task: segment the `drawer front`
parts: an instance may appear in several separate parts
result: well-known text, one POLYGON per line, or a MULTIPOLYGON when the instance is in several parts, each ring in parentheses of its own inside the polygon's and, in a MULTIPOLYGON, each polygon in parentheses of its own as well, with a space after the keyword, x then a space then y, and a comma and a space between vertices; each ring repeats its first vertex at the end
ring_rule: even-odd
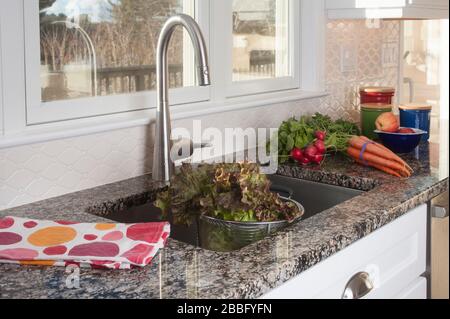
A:
POLYGON ((427 281, 425 278, 421 277, 417 279, 395 297, 395 299, 426 299, 427 297, 427 281))
POLYGON ((426 271, 426 228, 427 210, 426 205, 422 205, 387 225, 351 245, 265 295, 263 298, 284 298, 288 299, 307 298, 326 298, 333 299, 342 298, 347 285, 354 275, 361 273, 368 275, 368 279, 373 288, 364 298, 393 298, 412 282, 426 271))

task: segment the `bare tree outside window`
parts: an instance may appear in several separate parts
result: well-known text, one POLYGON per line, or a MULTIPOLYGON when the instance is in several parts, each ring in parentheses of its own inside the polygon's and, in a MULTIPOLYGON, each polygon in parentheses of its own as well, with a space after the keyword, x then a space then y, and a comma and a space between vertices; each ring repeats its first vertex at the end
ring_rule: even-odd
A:
MULTIPOLYGON (((183 12, 183 0, 39 0, 40 10, 41 77, 42 102, 50 101, 154 90, 156 86, 156 75, 155 58, 158 35, 165 20, 172 15, 183 12)), ((183 33, 179 29, 175 34, 169 51, 170 87, 183 87, 183 33)))

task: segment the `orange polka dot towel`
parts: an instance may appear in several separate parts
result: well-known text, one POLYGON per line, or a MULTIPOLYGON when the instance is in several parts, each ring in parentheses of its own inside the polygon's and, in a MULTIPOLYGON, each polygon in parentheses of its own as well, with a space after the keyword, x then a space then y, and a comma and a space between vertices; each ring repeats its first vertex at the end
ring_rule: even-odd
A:
POLYGON ((51 221, 33 220, 14 217, 0 218, 0 263, 16 263, 26 265, 43 265, 64 266, 75 264, 85 267, 116 269, 129 269, 135 267, 142 267, 149 264, 161 248, 165 246, 166 241, 170 234, 170 224, 166 222, 156 223, 128 224, 94 224, 59 221, 51 221))

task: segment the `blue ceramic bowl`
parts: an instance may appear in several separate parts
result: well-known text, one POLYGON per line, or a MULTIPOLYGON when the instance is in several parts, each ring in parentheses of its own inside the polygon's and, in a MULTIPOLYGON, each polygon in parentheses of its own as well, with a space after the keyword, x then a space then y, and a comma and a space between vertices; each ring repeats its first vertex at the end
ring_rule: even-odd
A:
POLYGON ((412 128, 416 133, 405 134, 407 133, 390 133, 384 132, 377 130, 374 131, 379 137, 383 144, 385 146, 395 153, 409 153, 415 150, 415 149, 419 144, 422 138, 422 136, 428 133, 424 131, 419 129, 412 128))

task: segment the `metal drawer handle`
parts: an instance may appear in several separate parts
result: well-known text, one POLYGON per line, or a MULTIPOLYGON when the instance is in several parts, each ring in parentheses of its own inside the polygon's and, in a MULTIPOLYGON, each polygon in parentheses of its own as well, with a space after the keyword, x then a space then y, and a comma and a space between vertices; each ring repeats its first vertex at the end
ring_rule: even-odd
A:
POLYGON ((351 278, 347 284, 341 299, 359 299, 363 297, 369 293, 375 288, 372 282, 368 273, 366 272, 359 272, 351 278))

